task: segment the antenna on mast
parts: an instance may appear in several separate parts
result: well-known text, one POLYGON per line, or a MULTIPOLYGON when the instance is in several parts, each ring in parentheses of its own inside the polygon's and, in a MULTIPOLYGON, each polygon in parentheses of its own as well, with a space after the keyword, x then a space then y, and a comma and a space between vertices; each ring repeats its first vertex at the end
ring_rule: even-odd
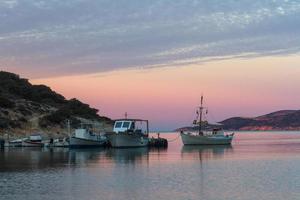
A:
POLYGON ((201 96, 201 104, 199 108, 199 135, 203 135, 202 130, 202 121, 203 107, 203 93, 201 96))

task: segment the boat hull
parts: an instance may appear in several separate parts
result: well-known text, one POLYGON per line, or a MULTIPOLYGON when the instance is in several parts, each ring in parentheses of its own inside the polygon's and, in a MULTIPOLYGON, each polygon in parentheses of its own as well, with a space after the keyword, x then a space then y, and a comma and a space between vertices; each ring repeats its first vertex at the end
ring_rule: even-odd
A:
POLYGON ((109 133, 111 134, 107 134, 108 139, 112 147, 117 148, 136 147, 144 147, 148 146, 149 140, 149 138, 145 136, 142 136, 137 134, 119 133, 120 134, 114 133, 109 133))
POLYGON ((47 147, 52 148, 50 147, 55 147, 68 148, 70 146, 69 143, 70 142, 55 142, 52 144, 48 143, 44 145, 47 147))
POLYGON ((9 142, 7 143, 7 147, 22 147, 22 141, 18 142, 9 142))
POLYGON ((106 140, 91 140, 80 138, 72 137, 70 138, 69 147, 73 148, 77 148, 92 147, 102 147, 106 145, 106 140))
POLYGON ((234 136, 207 136, 195 135, 183 133, 181 133, 181 138, 184 145, 227 145, 231 144, 233 137, 234 136))
POLYGON ((54 143, 53 146, 54 147, 59 147, 66 148, 70 146, 68 142, 56 142, 58 143, 54 143))
POLYGON ((28 140, 24 140, 26 141, 22 141, 22 147, 42 147, 45 145, 41 142, 37 142, 28 140))

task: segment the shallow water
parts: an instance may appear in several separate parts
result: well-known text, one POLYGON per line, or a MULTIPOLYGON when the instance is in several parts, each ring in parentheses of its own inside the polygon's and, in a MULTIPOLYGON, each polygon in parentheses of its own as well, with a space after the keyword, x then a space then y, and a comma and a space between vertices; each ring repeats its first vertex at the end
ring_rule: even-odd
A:
MULTIPOLYGON (((63 149, 10 148, 0 151, 0 199, 11 200, 26 199, 93 200, 97 199, 110 200, 133 200, 165 199, 180 200, 186 199, 221 200, 251 200, 255 199, 266 200, 283 199, 287 200, 300 199, 300 132, 242 132, 237 134, 232 146, 183 146, 180 139, 169 143, 168 149, 149 149, 145 148, 131 149, 79 149, 75 150, 63 149)), ((171 140, 177 137, 177 134, 170 133, 160 135, 171 140)))

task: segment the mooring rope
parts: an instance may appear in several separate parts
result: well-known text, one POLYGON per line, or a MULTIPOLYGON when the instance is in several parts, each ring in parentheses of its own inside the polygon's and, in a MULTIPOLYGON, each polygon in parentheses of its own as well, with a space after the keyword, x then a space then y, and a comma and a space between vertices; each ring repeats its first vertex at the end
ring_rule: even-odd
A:
POLYGON ((169 142, 173 142, 177 140, 179 140, 177 139, 181 136, 180 135, 179 133, 178 136, 174 139, 170 140, 166 140, 169 142))

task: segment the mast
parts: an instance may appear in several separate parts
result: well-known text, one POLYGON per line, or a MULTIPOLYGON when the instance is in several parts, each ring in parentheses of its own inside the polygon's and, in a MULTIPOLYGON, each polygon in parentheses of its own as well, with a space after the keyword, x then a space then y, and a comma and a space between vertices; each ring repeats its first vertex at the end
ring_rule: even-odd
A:
POLYGON ((67 124, 68 134, 70 138, 71 136, 71 130, 70 121, 71 120, 67 119, 67 124))
POLYGON ((199 108, 199 135, 202 135, 202 119, 203 105, 203 94, 201 97, 201 104, 199 108))

